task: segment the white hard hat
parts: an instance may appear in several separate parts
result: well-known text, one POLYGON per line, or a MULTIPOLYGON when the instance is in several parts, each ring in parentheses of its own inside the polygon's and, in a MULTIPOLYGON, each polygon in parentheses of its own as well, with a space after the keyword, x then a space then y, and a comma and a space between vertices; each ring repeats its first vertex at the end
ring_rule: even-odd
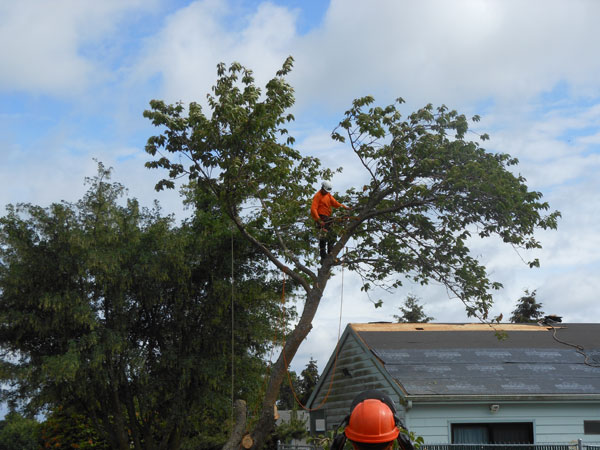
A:
POLYGON ((327 192, 331 192, 332 188, 332 186, 331 182, 327 181, 323 181, 322 185, 322 189, 326 191, 327 192))

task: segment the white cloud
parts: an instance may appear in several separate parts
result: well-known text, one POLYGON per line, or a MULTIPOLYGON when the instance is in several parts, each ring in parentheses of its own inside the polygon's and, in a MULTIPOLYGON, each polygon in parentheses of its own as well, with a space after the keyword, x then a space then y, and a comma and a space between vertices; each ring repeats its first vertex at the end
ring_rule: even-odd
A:
POLYGON ((81 198, 89 187, 84 184, 84 178, 96 176, 97 170, 96 159, 106 166, 113 168, 112 181, 122 183, 128 189, 127 198, 137 198, 142 206, 151 207, 155 199, 159 200, 165 214, 175 213, 180 219, 187 215, 182 206, 181 198, 176 190, 169 190, 158 193, 154 191, 154 186, 161 174, 155 171, 150 171, 144 167, 145 155, 138 149, 125 146, 108 146, 102 142, 70 140, 60 133, 52 136, 44 136, 44 143, 36 143, 28 148, 20 148, 14 145, 3 155, 5 164, 0 165, 0 178, 3 182, 3 188, 0 192, 0 206, 3 210, 8 203, 30 203, 44 207, 60 201, 75 202, 81 198))
POLYGON ((238 61, 254 72, 258 85, 262 86, 275 74, 289 54, 289 49, 295 38, 295 14, 284 8, 268 3, 262 3, 256 10, 241 18, 231 16, 231 3, 215 0, 195 1, 167 18, 165 25, 154 37, 148 40, 144 54, 136 64, 134 76, 134 80, 145 79, 159 74, 162 78, 163 90, 162 95, 170 102, 181 100, 186 102, 195 101, 202 102, 216 79, 216 64, 223 61, 227 66, 234 61, 238 61))
POLYGON ((322 27, 299 42, 297 83, 300 101, 306 96, 315 102, 335 109, 349 104, 349 99, 369 93, 390 99, 400 95, 419 105, 430 101, 459 106, 489 98, 511 102, 534 97, 540 93, 553 89, 557 82, 564 80, 579 90, 598 92, 597 77, 600 67, 600 59, 589 57, 595 53, 594 44, 600 38, 600 30, 593 23, 593 18, 600 10, 600 4, 592 1, 567 2, 555 1, 475 1, 471 0, 406 2, 387 1, 333 0, 322 27))
POLYGON ((141 0, 109 0, 98 2, 83 2, 75 0, 60 0, 49 2, 38 0, 26 0, 17 2, 5 1, 0 3, 0 40, 3 44, 0 48, 0 58, 3 62, 0 71, 0 91, 21 91, 57 95, 70 95, 82 92, 90 83, 108 75, 107 68, 84 52, 82 47, 88 44, 93 45, 114 33, 118 21, 128 12, 143 5, 146 9, 154 3, 141 0))

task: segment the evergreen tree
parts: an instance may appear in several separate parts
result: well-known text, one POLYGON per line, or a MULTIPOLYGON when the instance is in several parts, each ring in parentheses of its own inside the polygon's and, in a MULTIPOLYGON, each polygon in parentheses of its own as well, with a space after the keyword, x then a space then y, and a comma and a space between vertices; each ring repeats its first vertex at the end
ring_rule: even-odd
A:
POLYGON ((313 391, 319 380, 319 374, 317 365, 317 361, 312 358, 312 355, 305 368, 301 373, 300 393, 301 392, 300 400, 303 405, 306 405, 313 391))
POLYGON ((536 297, 536 290, 530 291, 526 289, 523 296, 518 299, 515 309, 512 312, 510 320, 511 323, 534 323, 539 321, 545 313, 541 310, 542 304, 537 302, 536 297))
POLYGON ((401 317, 397 315, 392 316, 397 320, 398 323, 425 323, 429 322, 435 318, 427 316, 423 310, 423 307, 418 303, 420 302, 419 298, 409 293, 403 305, 399 308, 402 313, 401 317))
POLYGON ((279 409, 283 410, 299 408, 298 401, 305 406, 319 380, 317 361, 311 357, 305 368, 301 373, 300 377, 293 371, 288 371, 289 378, 283 382, 280 389, 280 393, 277 404, 279 409), (290 380, 292 385, 290 387, 290 380))
POLYGON ((295 371, 288 371, 288 378, 283 381, 280 388, 280 392, 279 397, 277 403, 278 409, 283 410, 291 410, 297 408, 297 403, 295 399, 294 394, 300 392, 300 381, 295 371))

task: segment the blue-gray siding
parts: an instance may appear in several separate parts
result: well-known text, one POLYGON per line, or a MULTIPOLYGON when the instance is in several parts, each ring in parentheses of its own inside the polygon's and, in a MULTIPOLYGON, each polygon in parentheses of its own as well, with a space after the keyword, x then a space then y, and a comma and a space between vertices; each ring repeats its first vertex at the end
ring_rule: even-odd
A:
POLYGON ((533 403, 529 404, 519 403, 500 403, 498 412, 490 412, 490 403, 453 405, 435 404, 425 405, 416 403, 406 414, 407 427, 416 434, 422 436, 426 443, 451 443, 450 427, 452 423, 514 422, 532 422, 534 429, 534 444, 576 442, 578 438, 588 442, 600 442, 600 436, 590 435, 584 435, 583 428, 583 420, 600 420, 600 403, 533 403))

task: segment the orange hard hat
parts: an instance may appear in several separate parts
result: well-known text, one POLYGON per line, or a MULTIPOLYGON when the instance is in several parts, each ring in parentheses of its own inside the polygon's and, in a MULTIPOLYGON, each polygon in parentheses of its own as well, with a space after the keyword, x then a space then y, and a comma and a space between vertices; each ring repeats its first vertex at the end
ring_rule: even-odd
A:
POLYGON ((362 443, 383 443, 392 441, 397 438, 399 432, 394 415, 390 407, 380 400, 371 398, 367 398, 355 406, 351 413, 348 425, 345 429, 345 436, 352 441, 362 443))

